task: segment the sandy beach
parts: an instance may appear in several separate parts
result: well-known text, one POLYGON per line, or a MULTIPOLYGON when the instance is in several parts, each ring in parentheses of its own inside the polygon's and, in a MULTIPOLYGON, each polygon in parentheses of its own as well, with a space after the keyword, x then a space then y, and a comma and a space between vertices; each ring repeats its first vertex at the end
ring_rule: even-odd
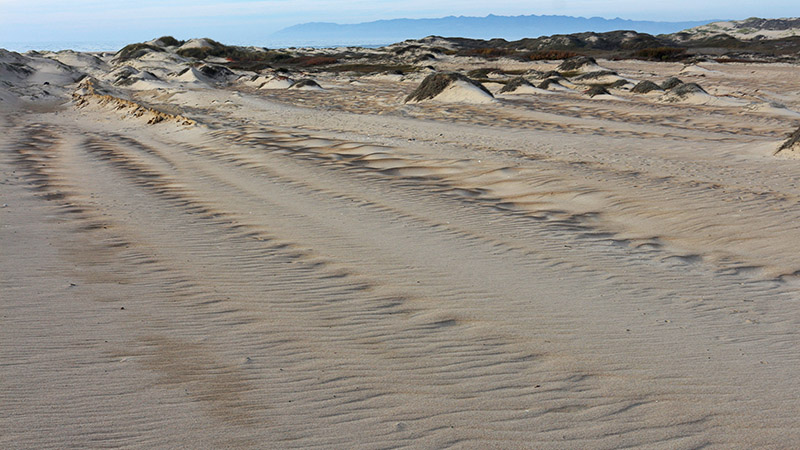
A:
MULTIPOLYGON (((309 74, 317 84, 292 89, 278 73, 216 73, 190 68, 167 52, 115 64, 112 54, 2 52, 0 103, 0 448, 665 448, 791 448, 800 445, 800 207, 800 149, 777 150, 800 123, 797 65, 701 62, 692 64, 597 60, 597 66, 630 84, 590 98, 575 76, 550 87, 500 94, 503 84, 483 83, 492 95, 458 85, 444 98, 405 103, 427 74, 365 76, 309 74), (672 76, 702 86, 703 94, 633 93, 630 88, 644 80, 660 84, 672 76)), ((491 62, 441 57, 436 71, 499 67, 507 71, 556 69, 561 61, 491 62)))

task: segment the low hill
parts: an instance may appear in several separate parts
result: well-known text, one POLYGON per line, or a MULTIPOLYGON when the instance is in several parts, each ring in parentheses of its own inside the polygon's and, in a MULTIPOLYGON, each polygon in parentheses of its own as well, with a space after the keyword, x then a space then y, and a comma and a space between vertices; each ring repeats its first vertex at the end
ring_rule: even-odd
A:
POLYGON ((800 18, 784 18, 776 19, 751 18, 743 20, 715 22, 685 30, 675 34, 676 40, 701 40, 723 35, 742 40, 752 40, 779 39, 800 36, 800 18))

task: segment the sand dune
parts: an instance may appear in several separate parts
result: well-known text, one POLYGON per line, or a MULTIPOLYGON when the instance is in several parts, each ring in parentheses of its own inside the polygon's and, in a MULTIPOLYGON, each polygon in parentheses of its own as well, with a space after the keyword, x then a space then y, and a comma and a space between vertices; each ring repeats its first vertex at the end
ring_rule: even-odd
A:
MULTIPOLYGON (((184 64, 162 55, 129 64, 72 55, 2 54, 0 94, 0 289, 2 300, 0 446, 7 448, 123 447, 260 448, 701 448, 790 448, 800 443, 800 417, 798 280, 800 165, 773 154, 797 127, 796 117, 740 104, 775 102, 800 111, 800 98, 790 96, 795 66, 716 65, 702 83, 737 93, 736 102, 663 102, 652 96, 614 89, 616 101, 569 91, 520 92, 547 95, 501 95, 487 103, 463 102, 464 86, 452 83, 459 97, 405 104, 416 83, 314 74, 325 90, 266 89, 272 79, 241 72, 212 79, 194 67, 177 77, 184 64), (160 81, 147 90, 113 82, 121 76, 146 79, 145 69, 160 81), (80 79, 90 68, 108 75, 80 79)), ((661 82, 681 66, 633 61, 602 61, 597 65, 627 79, 661 82)))

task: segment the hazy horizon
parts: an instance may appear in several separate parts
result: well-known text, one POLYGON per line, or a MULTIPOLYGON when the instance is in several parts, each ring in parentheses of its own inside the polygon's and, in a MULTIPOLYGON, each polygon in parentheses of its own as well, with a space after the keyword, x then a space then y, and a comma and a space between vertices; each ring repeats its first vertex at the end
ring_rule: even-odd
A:
POLYGON ((631 0, 598 1, 580 0, 553 0, 529 2, 498 0, 487 5, 483 2, 446 0, 435 4, 419 0, 408 0, 403 2, 358 0, 344 4, 330 0, 297 1, 275 0, 216 0, 179 0, 168 3, 152 0, 139 0, 134 8, 128 4, 95 0, 81 0, 69 2, 50 0, 0 0, 0 47, 10 42, 138 42, 164 35, 170 35, 183 39, 205 36, 232 43, 257 42, 286 27, 309 22, 325 22, 347 24, 402 18, 438 18, 450 16, 484 17, 490 14, 508 16, 531 15, 560 15, 589 18, 594 17, 671 22, 720 19, 741 19, 754 16, 770 18, 800 16, 800 3, 786 0, 756 3, 739 1, 712 1, 701 4, 684 0, 673 2, 668 5, 654 4, 643 5, 631 0))

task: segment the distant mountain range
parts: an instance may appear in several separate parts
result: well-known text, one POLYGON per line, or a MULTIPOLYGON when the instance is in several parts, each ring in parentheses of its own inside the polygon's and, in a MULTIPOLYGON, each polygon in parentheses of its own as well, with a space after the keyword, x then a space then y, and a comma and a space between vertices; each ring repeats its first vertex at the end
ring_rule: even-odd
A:
POLYGON ((672 33, 707 24, 714 21, 663 22, 626 20, 618 18, 608 19, 597 17, 588 18, 567 16, 544 15, 502 16, 491 15, 484 17, 475 17, 453 16, 429 19, 401 19, 383 20, 354 24, 342 24, 318 22, 301 24, 286 28, 270 36, 273 41, 296 42, 298 46, 312 45, 379 45, 433 35, 481 39, 502 38, 508 40, 539 37, 547 35, 576 33, 589 31, 600 32, 619 30, 630 30, 654 35, 672 33))

